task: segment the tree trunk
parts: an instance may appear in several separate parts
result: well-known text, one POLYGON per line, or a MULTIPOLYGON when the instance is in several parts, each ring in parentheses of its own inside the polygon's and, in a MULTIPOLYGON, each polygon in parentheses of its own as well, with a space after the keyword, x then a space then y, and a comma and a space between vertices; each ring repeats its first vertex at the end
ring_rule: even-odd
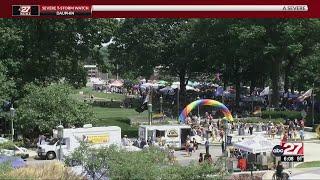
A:
POLYGON ((186 73, 185 69, 184 69, 180 71, 179 76, 180 85, 179 100, 179 104, 180 102, 179 106, 180 108, 179 107, 179 112, 181 112, 181 111, 186 105, 186 83, 187 85, 186 78, 186 73))
POLYGON ((279 107, 279 102, 280 98, 279 94, 279 90, 280 72, 280 68, 281 60, 278 59, 278 60, 273 57, 272 58, 273 66, 271 74, 272 88, 271 103, 273 107, 279 107))
POLYGON ((292 81, 291 83, 291 87, 290 90, 291 88, 291 93, 294 94, 294 87, 295 89, 294 85, 295 85, 292 81))
POLYGON ((241 91, 240 82, 241 71, 240 73, 239 70, 240 64, 239 59, 236 59, 234 70, 235 74, 235 84, 236 88, 235 86, 236 92, 235 106, 235 110, 236 112, 239 108, 240 96, 241 91))
POLYGON ((288 72, 287 67, 285 71, 284 74, 285 72, 284 77, 284 92, 287 93, 289 88, 289 83, 288 72))
POLYGON ((235 104, 236 108, 235 106, 235 111, 238 111, 239 107, 240 97, 241 91, 240 82, 240 78, 237 77, 235 81, 236 81, 235 84, 236 88, 235 86, 236 90, 236 97, 235 104))
POLYGON ((254 91, 254 87, 255 89, 257 82, 256 84, 256 80, 251 80, 250 83, 250 96, 254 91))

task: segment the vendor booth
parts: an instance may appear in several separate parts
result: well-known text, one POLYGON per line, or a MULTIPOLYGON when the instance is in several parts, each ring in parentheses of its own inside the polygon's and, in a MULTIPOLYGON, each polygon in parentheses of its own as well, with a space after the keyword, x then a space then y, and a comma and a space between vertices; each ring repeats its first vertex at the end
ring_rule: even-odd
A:
POLYGON ((267 139, 261 135, 259 135, 255 137, 254 138, 245 140, 234 144, 234 147, 242 152, 240 158, 238 158, 238 167, 242 170, 247 170, 248 165, 248 156, 253 154, 256 156, 255 157, 252 163, 253 164, 259 169, 269 169, 273 166, 273 161, 271 156, 271 152, 274 146, 279 143, 267 139))

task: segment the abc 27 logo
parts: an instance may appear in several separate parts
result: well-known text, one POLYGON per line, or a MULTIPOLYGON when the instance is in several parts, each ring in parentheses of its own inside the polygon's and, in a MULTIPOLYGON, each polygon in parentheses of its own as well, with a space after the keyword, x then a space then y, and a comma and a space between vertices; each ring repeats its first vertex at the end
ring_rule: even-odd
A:
POLYGON ((13 5, 12 8, 12 15, 15 16, 38 16, 40 15, 39 10, 39 6, 37 5, 13 5))
POLYGON ((302 142, 293 143, 289 142, 285 143, 281 144, 283 145, 277 145, 273 148, 272 152, 274 156, 281 156, 281 160, 289 162, 290 161, 303 161, 304 151, 302 142))

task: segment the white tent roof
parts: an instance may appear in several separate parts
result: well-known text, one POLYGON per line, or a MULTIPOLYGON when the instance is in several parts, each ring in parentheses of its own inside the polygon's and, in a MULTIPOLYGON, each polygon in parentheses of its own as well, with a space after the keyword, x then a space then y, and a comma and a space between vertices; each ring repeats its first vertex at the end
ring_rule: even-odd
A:
POLYGON ((242 150, 245 151, 253 153, 271 152, 274 146, 278 144, 277 143, 269 140, 260 135, 259 137, 259 135, 255 137, 251 139, 250 139, 240 142, 234 144, 234 147, 242 150))
POLYGON ((113 81, 110 85, 110 86, 119 87, 123 86, 123 84, 120 80, 117 80, 113 81))
POLYGON ((106 83, 104 80, 103 80, 99 78, 97 78, 93 77, 89 79, 89 82, 93 83, 91 84, 102 85, 106 83))

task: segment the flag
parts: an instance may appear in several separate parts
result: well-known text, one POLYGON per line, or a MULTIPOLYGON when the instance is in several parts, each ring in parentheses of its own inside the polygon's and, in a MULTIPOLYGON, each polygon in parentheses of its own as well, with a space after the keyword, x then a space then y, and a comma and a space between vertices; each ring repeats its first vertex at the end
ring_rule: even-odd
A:
POLYGON ((312 95, 312 89, 310 89, 303 94, 296 99, 301 102, 304 101, 304 100, 312 95))
POLYGON ((215 94, 215 96, 222 96, 223 94, 224 89, 222 88, 224 87, 220 86, 218 87, 217 88, 215 94))
POLYGON ((260 94, 260 96, 270 95, 269 94, 270 91, 269 86, 265 88, 260 94))
POLYGON ((148 106, 147 105, 149 101, 149 94, 147 94, 142 104, 137 108, 135 110, 140 113, 148 109, 148 106))

